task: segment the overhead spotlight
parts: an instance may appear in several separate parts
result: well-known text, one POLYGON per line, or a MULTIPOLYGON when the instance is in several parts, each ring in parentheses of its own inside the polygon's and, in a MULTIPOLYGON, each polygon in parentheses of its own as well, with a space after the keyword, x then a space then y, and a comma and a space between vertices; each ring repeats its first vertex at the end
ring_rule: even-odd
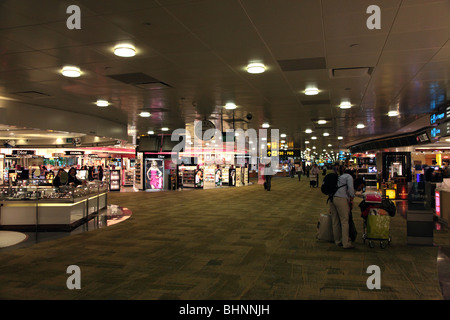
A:
POLYGON ((263 123, 262 126, 264 128, 269 128, 270 127, 269 123, 263 123))
POLYGON ((281 134, 280 137, 282 138, 286 138, 286 134, 281 134))
POLYGON ((364 124, 358 124, 357 127, 358 129, 362 129, 366 127, 365 126, 364 124))
POLYGON ((343 137, 342 136, 338 136, 337 140, 338 139, 339 140, 343 140, 343 137))
POLYGON ((328 144, 328 147, 332 147, 332 145, 330 144, 328 144))
POLYGON ((318 138, 314 136, 310 138, 313 140, 316 140, 318 138))
POLYGON ((107 107, 109 106, 109 102, 105 100, 97 100, 96 105, 99 107, 107 107))
POLYGON ((394 117, 399 115, 399 112, 394 110, 395 111, 389 111, 388 114, 389 117, 394 117))
POLYGON ((311 129, 307 129, 306 128, 305 133, 309 134, 313 132, 312 131, 311 129))
POLYGON ((323 136, 329 136, 329 133, 325 132, 324 131, 323 136))
POLYGON ((149 112, 144 111, 140 112, 139 116, 145 118, 150 117, 151 115, 151 113, 149 112))
POLYGON ((150 130, 147 132, 147 134, 152 135, 154 134, 154 131, 150 130))
POLYGON ((317 95, 319 92, 320 91, 316 88, 307 88, 305 91, 305 95, 317 95))
POLYGON ((229 110, 233 110, 237 108, 236 104, 235 104, 231 102, 229 104, 228 102, 225 106, 225 109, 229 110))
POLYGON ((266 68, 263 63, 252 63, 247 66, 247 71, 252 74, 257 74, 265 72, 266 68))
POLYGON ((169 131, 169 128, 165 127, 164 127, 160 130, 165 131, 169 131))
POLYGON ((114 54, 121 57, 132 57, 136 55, 136 50, 134 46, 130 44, 118 44, 114 49, 114 54))
POLYGON ((79 77, 81 76, 81 72, 80 68, 73 66, 64 66, 61 72, 63 76, 68 77, 79 77))
POLYGON ((320 120, 319 119, 318 124, 325 124, 328 122, 325 120, 320 120))
POLYGON ((351 108, 351 103, 347 101, 345 101, 341 103, 339 107, 342 109, 347 109, 351 108))
POLYGON ((305 144, 309 144, 310 142, 309 141, 305 141, 305 144))

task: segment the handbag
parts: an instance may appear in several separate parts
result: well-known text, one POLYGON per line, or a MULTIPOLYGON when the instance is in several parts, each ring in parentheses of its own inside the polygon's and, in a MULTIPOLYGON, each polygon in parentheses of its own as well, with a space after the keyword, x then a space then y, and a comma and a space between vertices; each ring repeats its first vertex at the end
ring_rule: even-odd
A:
POLYGON ((352 213, 350 210, 349 219, 349 236, 352 242, 354 242, 356 240, 357 234, 356 226, 355 226, 352 215, 352 213))

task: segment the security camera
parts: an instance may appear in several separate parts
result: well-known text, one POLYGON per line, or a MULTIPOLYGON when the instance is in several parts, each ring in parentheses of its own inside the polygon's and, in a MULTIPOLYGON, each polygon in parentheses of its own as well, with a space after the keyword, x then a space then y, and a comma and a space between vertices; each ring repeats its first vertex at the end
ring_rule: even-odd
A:
POLYGON ((251 115, 250 113, 246 115, 247 120, 251 120, 252 118, 252 113, 251 115))

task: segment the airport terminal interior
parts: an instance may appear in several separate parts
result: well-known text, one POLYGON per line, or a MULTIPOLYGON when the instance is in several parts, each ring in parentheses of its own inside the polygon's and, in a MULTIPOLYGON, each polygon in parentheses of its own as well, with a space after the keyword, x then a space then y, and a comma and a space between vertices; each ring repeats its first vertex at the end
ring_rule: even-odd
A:
POLYGON ((174 300, 178 301, 403 300, 450 300, 450 0, 95 0, 3 0, 0 5, 0 300, 174 300))

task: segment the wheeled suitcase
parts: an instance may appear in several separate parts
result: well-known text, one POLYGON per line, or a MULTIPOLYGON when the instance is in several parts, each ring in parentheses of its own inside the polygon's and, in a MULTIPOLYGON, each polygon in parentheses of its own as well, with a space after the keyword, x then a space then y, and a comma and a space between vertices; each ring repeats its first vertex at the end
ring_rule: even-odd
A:
MULTIPOLYGON (((369 241, 369 245, 372 249, 375 245, 374 241, 380 241, 380 247, 384 249, 386 245, 390 245, 392 240, 390 234, 390 217, 387 213, 385 214, 369 214, 365 222, 364 221, 363 243, 367 240, 369 241)), ((372 208, 373 211, 379 211, 376 213, 381 213, 382 209, 376 208, 372 208)))
POLYGON ((334 242, 334 239, 332 225, 331 214, 321 214, 319 220, 317 227, 318 231, 317 232, 317 239, 330 242, 334 242))

